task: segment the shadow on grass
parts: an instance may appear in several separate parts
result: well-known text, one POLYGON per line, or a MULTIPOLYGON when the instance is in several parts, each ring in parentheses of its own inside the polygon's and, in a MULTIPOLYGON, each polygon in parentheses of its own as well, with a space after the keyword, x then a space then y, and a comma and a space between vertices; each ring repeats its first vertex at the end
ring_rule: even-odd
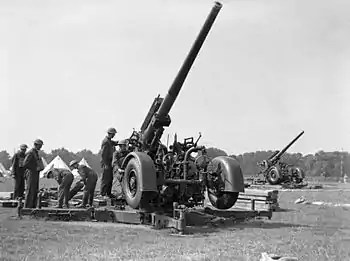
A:
POLYGON ((272 212, 277 212, 275 213, 282 212, 294 212, 298 211, 294 209, 280 208, 275 210, 272 212))
POLYGON ((280 222, 276 222, 257 220, 253 220, 238 222, 234 222, 231 220, 212 222, 210 224, 199 226, 192 226, 186 228, 186 235, 203 236, 208 235, 212 233, 216 233, 220 231, 229 230, 229 231, 242 230, 254 228, 267 229, 292 228, 309 228, 309 225, 304 225, 289 223, 280 222))

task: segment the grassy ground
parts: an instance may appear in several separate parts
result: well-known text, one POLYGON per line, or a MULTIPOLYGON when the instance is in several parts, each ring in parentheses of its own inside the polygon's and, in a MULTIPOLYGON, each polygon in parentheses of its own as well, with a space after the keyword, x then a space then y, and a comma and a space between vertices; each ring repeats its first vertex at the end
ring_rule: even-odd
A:
POLYGON ((344 190, 314 192, 310 191, 280 192, 280 205, 288 211, 273 214, 272 220, 254 221, 234 225, 229 227, 205 228, 199 228, 192 230, 192 234, 184 236, 173 235, 167 230, 154 230, 140 226, 134 226, 106 223, 70 222, 54 222, 34 220, 15 220, 10 217, 15 215, 14 209, 0 209, 0 260, 129 260, 259 260, 262 252, 296 256, 301 260, 350 260, 350 209, 339 207, 326 207, 311 205, 297 205, 293 203, 298 197, 303 196, 309 200, 313 200, 337 203, 350 203, 350 192, 344 190))

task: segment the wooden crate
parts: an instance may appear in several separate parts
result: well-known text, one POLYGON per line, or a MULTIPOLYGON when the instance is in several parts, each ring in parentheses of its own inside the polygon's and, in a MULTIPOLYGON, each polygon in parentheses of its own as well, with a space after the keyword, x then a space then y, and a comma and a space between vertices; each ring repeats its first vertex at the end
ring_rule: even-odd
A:
POLYGON ((239 208, 248 210, 265 211, 274 211, 278 209, 278 202, 277 204, 269 201, 262 201, 251 199, 245 199, 239 198, 236 203, 235 202, 234 208, 239 208))
POLYGON ((245 192, 239 194, 239 197, 235 205, 235 207, 247 209, 251 209, 252 207, 252 200, 254 200, 254 206, 255 210, 262 210, 273 211, 278 209, 279 208, 278 199, 278 190, 270 190, 250 189, 245 189, 245 192))

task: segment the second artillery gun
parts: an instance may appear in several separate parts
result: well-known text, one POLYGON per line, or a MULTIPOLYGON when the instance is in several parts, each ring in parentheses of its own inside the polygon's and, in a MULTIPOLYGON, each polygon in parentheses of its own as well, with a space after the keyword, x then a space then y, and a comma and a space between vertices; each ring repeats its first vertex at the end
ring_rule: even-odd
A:
POLYGON ((285 147, 281 151, 277 150, 266 160, 257 163, 260 169, 258 175, 264 175, 265 180, 272 185, 275 185, 287 182, 290 182, 298 184, 302 182, 305 177, 304 172, 300 167, 293 166, 285 163, 281 161, 281 156, 305 133, 303 131, 295 138, 285 147))
POLYGON ((171 121, 169 113, 181 89, 194 61, 222 6, 220 2, 215 3, 192 47, 170 88, 165 98, 156 97, 139 131, 134 130, 131 136, 127 141, 129 153, 125 158, 122 164, 123 178, 121 183, 127 204, 134 209, 142 209, 146 211, 152 211, 172 208, 174 204, 186 206, 203 205, 206 191, 211 204, 218 209, 229 209, 234 205, 240 192, 244 192, 244 180, 239 162, 231 157, 222 156, 212 159, 207 156, 205 147, 198 145, 198 139, 195 143, 193 138, 185 139, 182 144, 175 139, 172 148, 168 148, 160 142, 165 128, 170 126, 171 121), (198 153, 199 157, 192 157, 191 153, 198 153))

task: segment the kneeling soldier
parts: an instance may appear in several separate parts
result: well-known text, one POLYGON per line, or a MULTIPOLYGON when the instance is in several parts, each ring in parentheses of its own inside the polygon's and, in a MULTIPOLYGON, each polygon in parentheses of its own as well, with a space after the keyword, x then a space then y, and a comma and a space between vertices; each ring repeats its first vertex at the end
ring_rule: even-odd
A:
POLYGON ((74 178, 73 174, 68 170, 67 169, 63 169, 53 168, 47 173, 47 178, 54 178, 57 182, 59 184, 58 195, 58 203, 57 207, 60 208, 64 207, 69 208, 69 199, 70 201, 69 195, 71 186, 73 182, 74 178))
MULTIPOLYGON (((84 185, 83 192, 83 201, 81 205, 78 207, 83 207, 85 208, 88 203, 91 207, 93 205, 93 201, 95 189, 98 178, 97 174, 90 168, 84 165, 79 165, 77 161, 74 160, 69 163, 71 169, 77 169, 82 181, 84 185)), ((71 193, 70 197, 74 196, 71 193)))

